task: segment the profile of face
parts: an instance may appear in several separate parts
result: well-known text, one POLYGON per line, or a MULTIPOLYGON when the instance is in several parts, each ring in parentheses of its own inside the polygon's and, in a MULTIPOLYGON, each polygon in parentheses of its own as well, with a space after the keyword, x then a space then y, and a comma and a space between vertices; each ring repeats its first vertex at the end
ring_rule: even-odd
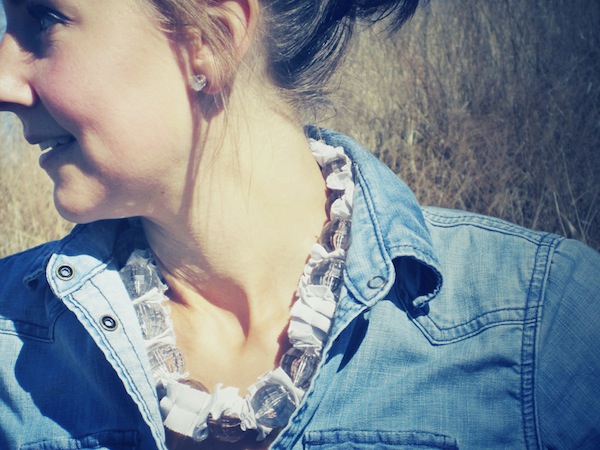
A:
POLYGON ((25 137, 30 144, 39 144, 43 151, 39 162, 55 183, 55 204, 63 217, 76 222, 150 214, 155 205, 180 198, 187 163, 194 140, 194 109, 186 72, 177 47, 160 28, 155 18, 141 7, 139 0, 108 0, 96 1, 64 0, 3 0, 7 22, 6 34, 0 44, 0 109, 15 113, 23 123, 25 137))

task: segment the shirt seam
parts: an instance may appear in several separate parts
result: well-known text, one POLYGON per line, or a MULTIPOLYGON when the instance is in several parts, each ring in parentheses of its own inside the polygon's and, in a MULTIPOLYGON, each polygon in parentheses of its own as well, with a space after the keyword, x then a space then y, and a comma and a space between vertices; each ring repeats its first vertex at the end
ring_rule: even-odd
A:
POLYGON ((526 319, 523 325, 523 336, 521 350, 521 359, 522 363, 521 374, 522 414, 524 438, 528 449, 541 448, 541 440, 536 401, 536 383, 539 354, 539 328, 546 291, 549 270, 557 243, 561 240, 560 236, 547 233, 539 244, 536 252, 535 263, 527 295, 526 319))
POLYGON ((423 213, 426 220, 433 226, 443 228, 472 227, 524 239, 536 245, 541 245, 548 235, 554 238, 563 238, 553 233, 542 231, 535 231, 513 224, 502 219, 493 217, 480 215, 476 213, 472 213, 452 215, 446 215, 435 213, 428 209, 423 209, 423 213), (443 221, 434 219, 446 219, 443 221))

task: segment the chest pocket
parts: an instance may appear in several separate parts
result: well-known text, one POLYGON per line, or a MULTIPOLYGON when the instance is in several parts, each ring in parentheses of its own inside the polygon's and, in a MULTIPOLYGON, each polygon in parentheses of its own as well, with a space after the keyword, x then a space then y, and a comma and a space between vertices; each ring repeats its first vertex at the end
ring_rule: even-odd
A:
POLYGON ((115 450, 139 450, 137 432, 131 431, 107 431, 98 433, 75 439, 71 438, 57 439, 22 445, 19 450, 115 450))
POLYGON ((308 450, 402 450, 417 449, 422 450, 433 449, 458 450, 456 440, 448 436, 426 432, 410 431, 405 432, 401 431, 366 431, 332 430, 330 431, 317 431, 307 432, 303 441, 303 449, 308 450))

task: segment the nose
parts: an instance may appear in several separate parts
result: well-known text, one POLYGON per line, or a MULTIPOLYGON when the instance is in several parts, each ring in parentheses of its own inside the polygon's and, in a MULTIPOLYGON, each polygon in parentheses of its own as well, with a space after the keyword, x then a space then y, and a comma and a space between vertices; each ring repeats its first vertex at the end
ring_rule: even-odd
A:
POLYGON ((36 99, 35 92, 30 83, 29 76, 32 72, 32 55, 23 49, 13 35, 8 32, 6 32, 0 41, 0 111, 8 111, 17 112, 20 108, 25 107, 34 106, 36 99))

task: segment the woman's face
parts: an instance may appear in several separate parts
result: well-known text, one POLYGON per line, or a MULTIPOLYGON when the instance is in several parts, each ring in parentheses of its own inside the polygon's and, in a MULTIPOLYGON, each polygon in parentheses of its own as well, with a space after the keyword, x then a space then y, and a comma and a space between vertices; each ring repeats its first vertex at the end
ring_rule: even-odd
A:
POLYGON ((55 183, 55 204, 63 216, 77 222, 87 222, 99 219, 152 214, 157 205, 173 205, 181 196, 193 138, 193 110, 184 63, 176 47, 158 27, 154 19, 140 7, 139 0, 3 0, 7 18, 7 31, 0 45, 0 109, 15 112, 23 123, 25 138, 32 144, 39 144, 43 151, 39 162, 55 183))

